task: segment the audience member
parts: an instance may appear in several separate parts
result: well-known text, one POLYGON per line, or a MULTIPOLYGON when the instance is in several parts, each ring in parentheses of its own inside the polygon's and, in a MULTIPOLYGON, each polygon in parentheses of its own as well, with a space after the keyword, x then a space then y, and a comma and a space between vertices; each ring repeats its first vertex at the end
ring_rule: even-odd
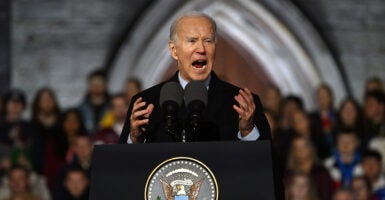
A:
POLYGON ((385 137, 385 94, 379 91, 371 91, 373 92, 368 92, 365 96, 364 108, 365 120, 366 118, 365 125, 365 130, 364 137, 362 142, 365 147, 369 144, 370 140, 376 137, 385 137))
POLYGON ((29 123, 23 119, 23 112, 26 106, 26 99, 24 94, 21 90, 13 89, 8 92, 4 97, 4 106, 3 120, 0 126, 0 143, 3 145, 7 145, 11 147, 16 146, 25 145, 28 141, 33 131, 29 123))
POLYGON ((285 167, 287 155, 290 145, 290 141, 293 135, 292 129, 293 115, 295 111, 299 110, 303 110, 303 104, 301 98, 294 96, 291 95, 286 97, 282 100, 282 104, 280 108, 280 115, 278 121, 276 130, 274 135, 274 139, 273 141, 276 148, 278 158, 281 160, 281 165, 285 167))
POLYGON ((367 177, 363 176, 358 176, 354 178, 353 177, 352 186, 352 190, 354 194, 355 200, 379 200, 379 197, 375 195, 372 195, 372 189, 370 181, 367 177))
POLYGON ((326 140, 323 136, 321 132, 317 132, 317 129, 312 128, 311 125, 310 120, 306 113, 302 110, 298 110, 293 113, 292 123, 292 128, 294 135, 300 135, 309 138, 312 142, 315 147, 317 155, 320 159, 323 159, 330 156, 331 154, 326 140))
POLYGON ((278 120, 279 116, 281 101, 282 98, 280 89, 277 86, 273 85, 269 85, 264 91, 261 100, 265 110, 269 110, 274 118, 276 119, 274 120, 278 120))
POLYGON ((311 179, 307 174, 299 172, 295 172, 297 173, 293 173, 286 187, 286 200, 316 200, 320 199, 317 196, 314 185, 311 179))
MULTIPOLYGON (((62 135, 64 135, 67 139, 67 143, 70 147, 74 145, 74 143, 76 136, 87 133, 80 114, 77 108, 71 108, 64 112, 64 113, 61 119, 61 129, 62 135)), ((66 154, 66 163, 68 163, 72 162, 74 155, 72 148, 69 148, 66 154)))
POLYGON ((335 128, 337 118, 337 114, 334 108, 334 104, 333 93, 331 89, 328 85, 324 84, 323 84, 318 87, 316 93, 318 105, 318 106, 317 110, 310 114, 310 117, 312 125, 317 130, 322 130, 321 132, 327 143, 329 147, 329 149, 333 149, 334 144, 333 140, 333 136, 332 132, 335 128))
POLYGON ((285 175, 285 179, 290 179, 293 173, 300 171, 308 174, 315 184, 317 193, 320 200, 327 200, 331 199, 331 195, 333 192, 333 182, 327 170, 323 165, 319 163, 315 150, 311 142, 308 138, 301 136, 295 136, 292 142, 288 157, 287 168, 285 175))
POLYGON ((119 140, 124 124, 128 108, 128 104, 126 104, 125 98, 124 94, 117 94, 111 98, 110 110, 111 116, 109 122, 105 122, 101 130, 94 134, 94 138, 95 144, 117 144, 119 140))
POLYGON ((65 156, 68 149, 67 137, 61 133, 59 121, 60 119, 60 109, 53 90, 47 88, 43 88, 37 92, 33 102, 32 122, 35 126, 39 136, 39 140, 33 144, 34 156, 34 164, 37 170, 46 176, 49 188, 53 189, 54 180, 57 172, 65 163, 65 156))
POLYGON ((82 116, 87 131, 91 134, 95 132, 99 128, 99 124, 103 117, 106 113, 108 109, 109 100, 109 96, 107 91, 106 82, 106 77, 103 71, 98 70, 93 72, 88 75, 88 86, 87 93, 82 103, 79 107, 80 112, 82 116))
POLYGON ((125 98, 127 105, 130 105, 131 98, 142 90, 142 85, 138 78, 130 78, 128 79, 127 79, 124 90, 125 98))
POLYGON ((36 137, 36 133, 30 123, 23 119, 23 112, 26 105, 26 99, 23 92, 17 89, 13 89, 8 92, 5 96, 4 101, 4 119, 0 125, 0 145, 10 150, 8 156, 13 164, 21 163, 25 165, 31 166, 31 154, 32 154, 30 146, 34 143, 36 137))
POLYGON ((324 162, 325 167, 329 170, 329 173, 334 181, 334 185, 338 187, 345 188, 350 188, 353 177, 358 176, 364 174, 360 163, 361 159, 361 155, 359 151, 359 141, 357 136, 354 130, 341 130, 337 135, 336 139, 337 145, 336 150, 331 157, 327 158, 324 162))
POLYGON ((274 117, 273 113, 269 110, 265 109, 264 112, 265 115, 270 127, 271 135, 274 143, 275 134, 276 136, 277 126, 277 118, 274 117))
POLYGON ((3 200, 47 200, 51 199, 48 192, 48 189, 39 183, 34 182, 31 178, 29 170, 27 168, 20 166, 15 166, 10 169, 8 177, 2 180, 2 185, 0 189, 0 199, 3 200))
POLYGON ((354 195, 352 191, 348 189, 344 188, 337 190, 333 196, 333 200, 355 200, 354 197, 354 195))
POLYGON ((88 179, 89 177, 90 179, 90 169, 91 159, 93 148, 93 143, 92 138, 88 135, 79 135, 75 137, 74 145, 72 147, 75 154, 73 161, 70 163, 65 165, 62 169, 58 174, 57 179, 55 184, 54 199, 60 199, 65 193, 65 187, 64 182, 65 178, 65 174, 67 170, 74 167, 82 169, 86 174, 88 179))
POLYGON ((336 130, 347 129, 352 129, 356 130, 359 134, 363 134, 363 121, 362 110, 360 106, 357 101, 352 98, 349 98, 349 97, 342 101, 338 113, 337 123, 337 127, 336 130))
POLYGON ((378 91, 385 92, 384 89, 384 85, 381 79, 377 77, 371 77, 373 78, 369 78, 366 83, 365 89, 365 93, 373 91, 378 91))
POLYGON ((372 192, 378 196, 382 199, 385 199, 385 177, 383 173, 382 175, 382 168, 381 170, 382 163, 382 159, 381 155, 377 152, 372 150, 367 150, 369 151, 364 152, 362 158, 362 166, 364 173, 365 176, 368 177, 371 183, 372 187, 372 192))
POLYGON ((310 140, 303 136, 296 136, 292 141, 291 146, 288 157, 287 168, 285 175, 285 179, 290 179, 293 173, 300 171, 308 175, 312 180, 315 184, 316 189, 318 196, 320 200, 330 200, 333 192, 333 182, 327 170, 323 165, 319 163, 315 150, 310 140))
POLYGON ((57 200, 61 200, 59 199, 66 200, 87 200, 89 199, 88 195, 89 191, 89 180, 83 169, 75 167, 71 168, 69 168, 66 172, 64 183, 65 189, 66 189, 65 194, 62 198, 58 199, 54 199, 57 200))

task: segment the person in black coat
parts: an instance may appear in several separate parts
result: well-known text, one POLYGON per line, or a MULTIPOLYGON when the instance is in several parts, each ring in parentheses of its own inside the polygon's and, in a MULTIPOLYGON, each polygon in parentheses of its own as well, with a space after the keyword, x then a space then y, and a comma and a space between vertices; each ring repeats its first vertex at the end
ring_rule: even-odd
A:
MULTIPOLYGON (((171 25, 170 34, 169 50, 173 59, 177 61, 179 71, 169 80, 144 91, 138 94, 133 97, 128 111, 125 124, 120 139, 120 143, 163 142, 181 141, 167 133, 162 118, 162 114, 159 102, 160 90, 165 83, 172 81, 177 82, 184 88, 189 81, 200 81, 204 83, 208 89, 208 103, 206 108, 202 114, 202 121, 200 130, 191 141, 223 140, 259 140, 264 139, 271 140, 269 125, 264 115, 262 106, 258 96, 251 93, 249 89, 241 89, 219 79, 212 70, 215 55, 216 39, 216 24, 212 18, 201 13, 189 13, 179 18, 171 25)), ((188 120, 185 105, 178 112, 179 119, 185 122, 188 120)))
MULTIPOLYGON (((216 23, 212 18, 202 13, 186 13, 174 21, 170 28, 170 33, 169 48, 172 58, 177 62, 178 70, 172 78, 164 82, 143 91, 133 97, 128 110, 125 124, 119 142, 124 144, 131 143, 172 142, 176 142, 181 141, 180 137, 173 135, 166 129, 160 105, 160 92, 164 84, 168 82, 178 82, 183 89, 190 81, 202 81, 208 90, 208 100, 206 108, 202 112, 200 128, 188 141, 219 141, 240 140, 244 141, 267 140, 271 140, 270 127, 264 114, 262 106, 258 96, 253 94, 248 88, 241 89, 219 79, 213 71, 213 64, 215 59, 216 37, 216 23)), ((187 107, 183 103, 177 114, 178 119, 182 127, 188 129, 189 120, 187 107)), ((283 199, 283 191, 279 183, 275 191, 278 191, 277 199, 283 199)), ((275 182, 280 182, 280 175, 277 175, 275 182)), ((279 167, 274 167, 276 171, 279 167)))

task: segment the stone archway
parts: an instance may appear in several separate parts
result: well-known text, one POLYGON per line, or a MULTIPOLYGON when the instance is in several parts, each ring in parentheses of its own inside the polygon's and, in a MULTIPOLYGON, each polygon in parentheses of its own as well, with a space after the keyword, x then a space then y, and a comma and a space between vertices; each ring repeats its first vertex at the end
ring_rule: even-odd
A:
MULTIPOLYGON (((120 87, 126 76, 137 76, 143 81, 145 88, 160 82, 170 70, 173 62, 169 55, 167 47, 169 26, 172 20, 181 13, 192 10, 205 12, 215 19, 219 28, 219 35, 221 39, 219 46, 227 45, 227 50, 240 57, 245 67, 239 67, 235 69, 215 69, 222 78, 238 86, 247 86, 253 88, 253 92, 260 92, 264 86, 270 83, 276 84, 284 94, 296 94, 303 98, 308 109, 315 108, 315 88, 322 82, 328 83, 336 93, 337 102, 344 97, 346 92, 340 73, 330 53, 312 26, 298 11, 293 5, 286 1, 271 0, 262 2, 249 0, 201 0, 184 2, 161 0, 153 5, 142 19, 132 35, 126 43, 120 54, 111 74, 112 79, 110 85, 111 89, 120 87), (233 74, 241 74, 237 76, 227 76, 227 70, 233 74), (279 13, 279 17, 273 13, 279 13), (244 79, 240 78, 243 73, 244 79), (285 21, 279 19, 284 17, 285 21)), ((223 61, 228 56, 217 55, 216 64, 227 63, 223 61)))

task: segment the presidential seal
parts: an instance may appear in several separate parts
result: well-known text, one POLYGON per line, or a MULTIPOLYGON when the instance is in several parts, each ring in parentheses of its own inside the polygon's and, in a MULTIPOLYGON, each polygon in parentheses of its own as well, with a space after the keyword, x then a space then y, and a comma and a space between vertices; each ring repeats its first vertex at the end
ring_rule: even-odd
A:
POLYGON ((187 157, 176 157, 167 160, 158 165, 151 173, 147 180, 145 190, 145 200, 218 200, 218 188, 216 180, 213 174, 209 168, 201 162, 195 159, 187 157))

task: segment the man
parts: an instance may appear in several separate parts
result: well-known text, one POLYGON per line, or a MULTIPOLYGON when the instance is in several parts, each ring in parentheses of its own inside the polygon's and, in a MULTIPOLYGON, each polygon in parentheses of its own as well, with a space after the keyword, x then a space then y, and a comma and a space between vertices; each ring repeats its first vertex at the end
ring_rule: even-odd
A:
POLYGON ((0 200, 11 199, 35 200, 40 199, 37 195, 38 194, 33 194, 30 190, 30 176, 29 171, 25 168, 21 166, 15 166, 10 169, 9 174, 9 186, 6 188, 1 188, 0 191, 0 200))
MULTIPOLYGON (((170 79, 166 82, 172 81, 177 82, 184 88, 189 81, 202 81, 208 89, 208 104, 202 115, 203 121, 203 131, 196 137, 195 141, 212 140, 252 140, 271 139, 269 126, 263 112, 262 106, 258 97, 252 94, 248 88, 240 89, 219 79, 212 70, 215 58, 216 40, 216 24, 212 18, 202 13, 188 13, 178 18, 172 25, 170 29, 170 34, 169 49, 172 57, 177 63, 179 71, 170 79)), ((120 143, 165 142, 176 141, 173 137, 167 134, 162 121, 162 115, 159 100, 160 91, 164 83, 161 83, 134 96, 131 102, 130 107, 127 113, 126 122, 120 138, 120 143)), ((183 106, 177 115, 181 118, 186 116, 186 110, 183 106)))
POLYGON ((88 89, 87 94, 83 102, 79 107, 79 110, 81 114, 87 130, 89 134, 94 134, 98 130, 98 126, 103 117, 106 113, 108 109, 109 100, 109 96, 107 91, 106 82, 106 77, 104 71, 96 70, 89 74, 87 79, 88 83, 88 89))

